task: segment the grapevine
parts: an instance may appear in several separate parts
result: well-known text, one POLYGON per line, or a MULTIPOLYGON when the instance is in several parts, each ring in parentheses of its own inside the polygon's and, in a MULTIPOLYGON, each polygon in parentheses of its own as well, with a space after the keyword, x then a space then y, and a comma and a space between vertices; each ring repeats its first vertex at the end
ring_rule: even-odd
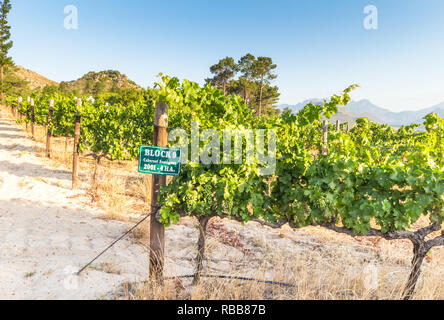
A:
MULTIPOLYGON (((51 126, 55 136, 72 136, 75 113, 82 115, 80 150, 91 152, 99 164, 103 156, 113 160, 137 160, 139 144, 151 144, 154 107, 158 100, 169 105, 169 127, 183 129, 189 136, 192 129, 192 122, 198 122, 201 131, 212 128, 222 136, 225 129, 253 129, 256 133, 263 129, 274 129, 277 137, 276 154, 277 161, 274 173, 268 177, 260 174, 263 165, 256 159, 251 163, 233 164, 222 163, 221 159, 211 164, 188 163, 169 185, 164 187, 160 199, 161 207, 159 220, 167 226, 178 222, 181 216, 196 216, 204 227, 210 218, 216 216, 245 222, 256 221, 276 228, 288 223, 293 229, 308 226, 319 226, 354 236, 378 236, 388 239, 408 239, 414 244, 414 256, 411 273, 405 290, 405 297, 410 298, 414 290, 423 258, 432 247, 444 244, 444 234, 426 241, 428 234, 441 230, 444 219, 444 120, 435 114, 427 114, 422 125, 403 126, 397 130, 389 126, 376 124, 365 118, 359 119, 349 132, 337 131, 330 125, 327 154, 323 154, 321 121, 332 118, 340 106, 346 106, 350 100, 350 92, 358 87, 354 85, 318 105, 309 104, 296 114, 287 112, 278 116, 258 117, 245 105, 240 97, 233 95, 227 96, 209 84, 203 87, 190 81, 161 75, 161 81, 139 94, 131 96, 103 94, 91 102, 84 97, 39 91, 34 93, 36 122, 43 125, 47 123, 49 100, 54 98, 54 114, 51 126), (410 229, 423 216, 430 220, 430 225, 414 232, 410 229), (84 103, 78 110, 76 101, 80 97, 84 103)), ((29 123, 29 102, 25 100, 19 105, 15 96, 8 100, 29 123)), ((199 141, 200 151, 205 150, 206 143, 199 141)), ((265 154, 273 151, 265 147, 265 154)), ((190 143, 186 148, 193 150, 190 143)))

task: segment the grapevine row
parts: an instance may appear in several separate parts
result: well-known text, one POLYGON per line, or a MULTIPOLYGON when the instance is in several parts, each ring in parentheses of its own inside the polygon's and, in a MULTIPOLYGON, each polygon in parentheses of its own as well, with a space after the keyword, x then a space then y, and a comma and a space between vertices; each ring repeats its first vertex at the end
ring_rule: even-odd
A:
MULTIPOLYGON (((238 129, 248 128, 276 130, 277 141, 276 152, 276 169, 273 175, 265 177, 260 174, 261 163, 226 164, 216 163, 208 165, 188 164, 162 191, 160 221, 166 225, 178 222, 181 216, 195 216, 204 224, 213 216, 225 217, 245 222, 253 220, 272 227, 279 227, 286 223, 295 228, 314 225, 353 235, 381 236, 387 239, 409 239, 414 244, 414 258, 404 297, 410 298, 418 278, 422 261, 431 248, 444 244, 444 233, 426 241, 428 234, 441 230, 444 217, 444 120, 435 114, 426 115, 423 125, 404 126, 397 130, 361 118, 349 132, 343 132, 330 125, 327 145, 322 141, 322 121, 329 118, 350 101, 350 92, 357 86, 352 86, 320 105, 308 104, 296 115, 289 113, 271 117, 256 117, 236 95, 227 96, 210 85, 202 87, 192 82, 164 76, 154 89, 147 89, 137 100, 129 102, 115 97, 101 96, 92 101, 83 98, 81 107, 77 108, 75 96, 39 92, 33 93, 35 122, 46 125, 50 98, 55 100, 52 127, 55 136, 73 135, 73 123, 76 112, 82 115, 80 151, 88 150, 99 158, 103 156, 119 160, 137 158, 139 145, 152 143, 152 127, 155 102, 162 101, 169 105, 169 127, 191 131, 191 121, 199 121, 201 130, 214 129, 220 132, 227 128, 238 129), (427 227, 414 231, 410 227, 422 217, 431 223, 427 227)), ((28 115, 24 121, 30 121, 28 100, 18 104, 16 98, 11 98, 10 103, 16 105, 21 114, 28 115)), ((202 149, 206 143, 200 141, 202 149)))

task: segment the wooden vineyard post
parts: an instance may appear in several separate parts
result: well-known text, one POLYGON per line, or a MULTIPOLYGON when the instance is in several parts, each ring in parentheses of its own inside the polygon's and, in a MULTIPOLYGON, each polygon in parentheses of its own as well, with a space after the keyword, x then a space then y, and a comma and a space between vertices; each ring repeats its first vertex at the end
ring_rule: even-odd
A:
POLYGON ((32 97, 30 102, 31 114, 31 129, 32 139, 36 138, 35 137, 35 115, 34 100, 32 97))
MULTIPOLYGON (((149 262, 150 277, 160 282, 163 282, 164 255, 165 238, 165 232, 164 225, 160 223, 155 215, 152 215, 150 221, 150 264, 149 262)), ((167 147, 168 137, 167 129, 168 125, 168 106, 163 103, 157 102, 155 110, 154 131, 154 135, 153 140, 154 146, 167 147)), ((154 175, 153 177, 152 198, 152 212, 157 214, 157 210, 153 211, 153 208, 158 208, 159 205, 158 198, 160 194, 160 190, 161 186, 166 184, 166 176, 162 175, 154 175)))
MULTIPOLYGON (((9 105, 11 114, 14 115, 14 106, 12 103, 9 105)), ((6 107, 8 107, 7 101, 6 103, 5 101, 6 107)))
POLYGON ((18 100, 17 115, 18 119, 21 120, 22 118, 21 112, 20 112, 22 104, 22 99, 23 101, 22 97, 19 97, 18 100))
MULTIPOLYGON (((80 137, 80 133, 81 117, 79 112, 78 109, 75 118, 74 142, 73 153, 73 161, 72 182, 72 189, 76 189, 78 184, 77 180, 78 176, 78 167, 79 155, 78 148, 80 137)), ((79 108, 81 105, 81 100, 77 100, 77 107, 79 108)))
POLYGON ((322 153, 323 155, 327 155, 328 153, 328 122, 329 121, 325 120, 323 122, 323 128, 322 145, 322 153))
MULTIPOLYGON (((26 110, 26 132, 28 132, 29 125, 28 123, 30 119, 30 107, 31 106, 27 105, 26 110)), ((28 104, 30 101, 30 97, 27 98, 28 104)))
POLYGON ((50 101, 48 117, 47 124, 47 131, 46 150, 46 155, 49 159, 51 156, 51 147, 52 127, 52 120, 54 108, 54 101, 52 98, 50 101))
POLYGON ((347 123, 346 128, 346 132, 349 133, 350 128, 349 123, 347 123))
POLYGON ((340 120, 337 120, 336 123, 336 132, 340 132, 340 120))

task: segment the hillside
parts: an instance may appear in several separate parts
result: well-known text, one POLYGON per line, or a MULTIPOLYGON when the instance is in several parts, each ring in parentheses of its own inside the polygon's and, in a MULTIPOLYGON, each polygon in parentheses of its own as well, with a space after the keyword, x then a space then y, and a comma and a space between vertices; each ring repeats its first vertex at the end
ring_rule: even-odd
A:
POLYGON ((29 95, 32 91, 40 89, 46 86, 60 86, 60 89, 67 91, 76 91, 80 94, 95 94, 110 91, 119 91, 123 89, 137 89, 142 88, 133 81, 129 79, 126 75, 122 74, 118 71, 111 70, 96 72, 90 72, 76 80, 58 83, 47 78, 33 71, 20 66, 16 66, 8 71, 6 75, 6 81, 11 89, 11 94, 22 95, 29 95))
POLYGON ((21 66, 17 66, 16 65, 15 70, 11 71, 18 77, 28 82, 28 86, 30 90, 34 90, 45 87, 47 85, 58 85, 58 83, 54 81, 50 80, 43 76, 35 72, 25 68, 21 66))
POLYGON ((133 81, 129 79, 126 75, 114 70, 106 70, 108 71, 94 72, 90 72, 86 74, 82 77, 76 80, 67 82, 62 82, 60 85, 65 89, 69 91, 77 91, 83 94, 94 93, 106 91, 113 91, 121 89, 139 89, 140 87, 133 81))

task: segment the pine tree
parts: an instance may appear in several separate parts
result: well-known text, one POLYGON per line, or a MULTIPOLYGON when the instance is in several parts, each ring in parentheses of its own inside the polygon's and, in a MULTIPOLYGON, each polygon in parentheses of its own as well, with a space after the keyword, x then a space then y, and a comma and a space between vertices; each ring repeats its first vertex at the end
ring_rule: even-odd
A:
POLYGON ((255 82, 256 84, 256 88, 254 94, 254 99, 251 103, 249 107, 254 110, 259 110, 259 103, 261 104, 260 108, 261 112, 261 115, 267 115, 265 116, 275 115, 279 114, 280 110, 276 109, 276 105, 279 99, 280 95, 278 91, 279 90, 277 86, 273 86, 267 85, 263 86, 261 91, 261 86, 259 82, 255 82))
POLYGON ((9 12, 11 8, 10 0, 4 0, 1 2, 0 13, 0 69, 1 91, 1 100, 3 104, 5 97, 5 71, 8 66, 13 66, 14 64, 11 57, 8 57, 8 51, 13 47, 13 42, 9 40, 11 36, 10 31, 11 28, 8 24, 7 17, 9 12))
POLYGON ((244 56, 238 61, 237 70, 242 73, 239 79, 239 82, 242 88, 243 93, 242 94, 245 104, 249 106, 249 102, 250 98, 249 96, 253 86, 253 67, 256 59, 253 55, 248 53, 244 56))
POLYGON ((237 64, 235 64, 233 58, 228 57, 219 61, 219 63, 212 66, 210 70, 215 76, 204 81, 218 88, 223 89, 224 94, 233 94, 241 96, 248 107, 256 111, 256 115, 274 115, 280 112, 275 108, 279 98, 278 86, 271 86, 271 82, 278 77, 273 72, 277 67, 269 57, 257 57, 249 53, 240 58, 237 64), (232 79, 236 73, 240 73, 238 79, 232 79))
POLYGON ((210 67, 210 72, 216 75, 210 79, 206 79, 206 81, 211 83, 217 87, 222 87, 225 96, 227 93, 227 85, 234 76, 236 71, 236 65, 233 58, 227 57, 219 61, 219 63, 210 67))
POLYGON ((265 87, 270 85, 271 81, 275 79, 278 75, 273 74, 272 71, 277 68, 276 64, 273 64, 272 59, 268 57, 258 57, 253 66, 253 77, 259 84, 260 91, 259 94, 259 104, 257 112, 258 115, 261 115, 263 110, 262 111, 263 97, 263 92, 265 87))

